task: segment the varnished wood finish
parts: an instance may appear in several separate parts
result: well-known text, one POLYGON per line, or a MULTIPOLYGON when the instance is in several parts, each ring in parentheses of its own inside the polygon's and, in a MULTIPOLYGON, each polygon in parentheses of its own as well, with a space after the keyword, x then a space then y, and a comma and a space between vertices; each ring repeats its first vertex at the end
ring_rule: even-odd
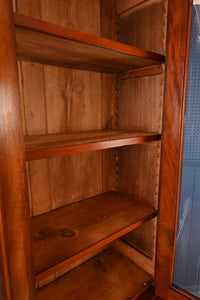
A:
POLYGON ((127 0, 117 0, 117 10, 118 14, 122 17, 125 17, 130 14, 134 11, 138 9, 143 9, 145 7, 149 6, 153 3, 164 1, 162 0, 127 0))
POLYGON ((129 16, 121 18, 120 21, 120 28, 119 32, 120 40, 123 43, 131 45, 147 50, 162 54, 165 54, 166 44, 167 14, 167 0, 163 0, 159 1, 144 1, 149 4, 151 4, 147 6, 132 12, 129 16))
MULTIPOLYGON (((21 72, 22 90, 25 112, 25 135, 60 134, 81 131, 96 130, 101 129, 103 114, 106 119, 105 106, 101 101, 103 97, 101 90, 101 73, 84 71, 26 62, 20 62, 22 68, 21 72)), ((29 162, 29 172, 30 200, 32 208, 31 214, 37 215, 64 205, 70 204, 79 200, 93 196, 102 192, 102 154, 99 150, 91 153, 84 153, 29 162)), ((101 34, 100 29, 100 1, 96 0, 92 1, 88 0, 78 1, 71 0, 65 1, 61 0, 57 0, 55 10, 51 0, 38 0, 33 3, 28 0, 17 0, 17 4, 18 12, 27 15, 60 25, 65 26, 99 36, 101 34)), ((107 78, 113 76, 107 73, 107 78)), ((110 99, 108 95, 104 100, 108 98, 110 103, 110 99)))
POLYGON ((151 259, 145 255, 138 251, 134 248, 125 243, 120 239, 118 239, 114 244, 115 249, 121 253, 123 255, 132 261, 136 264, 142 269, 153 277, 155 277, 155 259, 154 257, 151 259))
POLYGON ((17 48, 18 58, 22 60, 28 60, 69 67, 99 71, 110 72, 116 72, 128 70, 140 67, 144 67, 149 65, 160 64, 160 62, 164 61, 164 56, 147 51, 134 47, 77 31, 70 28, 63 27, 28 17, 15 14, 17 48))
POLYGON ((198 300, 199 298, 200 297, 196 297, 182 290, 177 288, 177 290, 174 286, 174 289, 169 289, 168 298, 166 299, 173 300, 198 300))
POLYGON ((121 240, 122 240, 129 245, 145 255, 149 258, 151 258, 154 256, 155 248, 155 239, 156 226, 156 222, 153 221, 155 220, 150 220, 150 221, 146 223, 122 237, 121 240))
POLYGON ((29 208, 28 203, 25 199, 25 178, 24 169, 25 160, 23 140, 19 92, 16 54, 15 47, 14 29, 10 4, 10 1, 0 0, 0 20, 1 24, 0 37, 1 44, 0 51, 1 56, 0 69, 1 86, 0 91, 1 106, 0 113, 0 166, 0 179, 1 187, 0 191, 1 211, 1 216, 3 223, 1 230, 1 242, 5 240, 5 248, 6 254, 1 252, 4 260, 3 269, 3 275, 9 272, 9 281, 6 275, 3 279, 5 298, 15 300, 34 300, 34 283, 32 265, 32 259, 30 235, 29 208))
POLYGON ((148 76, 157 75, 162 73, 163 71, 162 66, 160 65, 155 65, 157 66, 152 66, 138 69, 124 72, 122 72, 118 74, 118 78, 119 80, 135 78, 139 77, 148 76))
POLYGON ((156 215, 156 211, 152 207, 143 204, 137 201, 138 197, 128 196, 113 192, 109 192, 95 197, 84 200, 70 206, 67 206, 56 210, 33 218, 32 223, 34 244, 35 262, 35 266, 37 275, 36 280, 39 281, 56 271, 68 265, 76 260, 101 247, 111 242, 130 231, 141 225, 156 215))
POLYGON ((130 145, 143 143, 158 140, 162 137, 159 134, 128 131, 107 131, 103 130, 101 131, 96 131, 76 133, 71 134, 59 135, 37 136, 29 136, 25 137, 26 157, 27 160, 35 160, 39 159, 59 156, 76 153, 86 152, 125 146, 130 145))
POLYGON ((53 300, 74 299, 100 300, 104 299, 109 300, 137 299, 134 297, 141 291, 146 289, 145 283, 147 286, 151 280, 151 276, 144 272, 131 262, 113 249, 110 249, 85 263, 49 285, 39 290, 37 294, 37 299, 42 300, 46 299, 53 300), (56 292, 59 291, 59 294, 56 292))
POLYGON ((168 290, 172 282, 171 281, 173 269, 172 260, 173 262, 173 248, 177 202, 177 195, 179 180, 179 161, 181 145, 181 124, 184 88, 184 80, 185 62, 187 39, 188 14, 189 10, 189 2, 180 0, 175 1, 169 0, 169 17, 168 34, 167 65, 166 76, 165 97, 164 112, 165 110, 164 125, 163 147, 162 156, 161 179, 160 205, 157 256, 156 285, 156 294, 164 299, 168 299, 168 290))

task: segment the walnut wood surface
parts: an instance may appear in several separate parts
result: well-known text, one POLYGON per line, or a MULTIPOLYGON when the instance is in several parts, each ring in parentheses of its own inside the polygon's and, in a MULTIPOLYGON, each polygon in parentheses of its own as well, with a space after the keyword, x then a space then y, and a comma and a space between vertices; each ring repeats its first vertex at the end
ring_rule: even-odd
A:
POLYGON ((113 249, 110 249, 105 251, 101 254, 78 267, 59 279, 43 288, 37 291, 37 300, 52 299, 61 300, 65 299, 76 300, 74 299, 100 300, 104 299, 109 300, 113 300, 136 299, 135 296, 145 290, 151 280, 151 276, 146 273, 126 258, 113 249))
POLYGON ((164 56, 150 52, 134 47, 77 31, 72 29, 63 27, 36 19, 16 14, 15 13, 16 37, 18 58, 21 60, 28 60, 76 68, 108 72, 118 72, 151 65, 158 64, 164 60, 164 56))
POLYGON ((117 12, 122 16, 120 17, 125 17, 130 14, 134 11, 138 9, 143 9, 145 7, 149 6, 154 3, 164 1, 162 0, 127 0, 118 0, 116 1, 117 5, 117 12))
POLYGON ((163 145, 162 156, 161 179, 160 202, 158 236, 156 282, 156 294, 164 299, 168 299, 169 288, 172 284, 173 264, 173 253, 174 235, 176 228, 177 195, 179 184, 179 173, 181 150, 181 131, 184 97, 184 82, 187 40, 187 35, 189 8, 189 1, 185 0, 176 0, 178 1, 169 0, 169 18, 168 31, 167 62, 164 112, 165 110, 163 145))
POLYGON ((3 275, 4 293, 5 299, 24 299, 30 300, 34 299, 34 281, 32 265, 32 255, 31 251, 29 209, 28 202, 25 198, 25 174, 24 172, 25 160, 22 129, 20 100, 19 93, 17 66, 17 61, 15 45, 14 28, 10 1, 0 0, 0 22, 1 24, 0 37, 1 44, 0 51, 1 58, 0 63, 0 76, 1 80, 0 95, 1 106, 0 113, 0 184, 0 190, 1 228, 0 232, 1 236, 1 242, 3 247, 0 252, 3 260, 3 265, 1 265, 3 275), (9 278, 5 275, 9 273, 9 278))
POLYGON ((75 204, 61 208, 39 216, 33 217, 32 222, 32 231, 34 243, 35 262, 36 280, 37 282, 58 270, 93 251, 109 243, 130 231, 139 226, 156 215, 156 211, 151 206, 145 205, 137 201, 137 197, 125 195, 113 192, 108 192, 79 202, 75 204))
POLYGON ((94 151, 102 149, 108 149, 110 148, 136 144, 152 141, 158 140, 161 136, 159 134, 128 131, 109 131, 103 130, 101 131, 95 131, 76 133, 61 135, 35 136, 29 136, 25 137, 25 141, 26 155, 27 160, 33 160, 45 158, 65 155, 75 153, 94 151))
MULTIPOLYGON (((125 17, 121 18, 120 17, 119 37, 120 37, 119 41, 126 44, 133 45, 140 48, 162 54, 165 54, 166 44, 167 18, 167 0, 163 0, 159 1, 144 1, 143 3, 150 4, 143 7, 144 8, 136 11, 133 9, 132 13, 125 17)), ((128 11, 130 14, 131 10, 128 11)), ((122 0, 121 2, 126 2, 122 0)))
MULTIPOLYGON (((63 134, 67 132, 95 130, 101 129, 104 123, 103 117, 112 118, 112 113, 108 113, 111 105, 111 97, 105 95, 101 89, 101 73, 70 69, 60 67, 28 62, 20 62, 21 66, 21 77, 24 108, 24 125, 26 135, 51 134, 63 134), (108 112, 105 114, 106 99, 108 106, 108 112)), ((29 167, 29 179, 31 211, 32 215, 37 215, 64 205, 70 204, 79 200, 93 196, 102 192, 103 170, 101 165, 103 155, 102 151, 96 151, 72 155, 32 161, 28 163, 29 167)), ((101 34, 100 15, 100 0, 67 1, 59 0, 56 1, 56 10, 52 0, 38 0, 31 2, 28 0, 17 0, 17 8, 19 13, 42 19, 48 22, 52 22, 61 26, 65 26, 99 36, 101 34)), ((112 92, 108 78, 115 75, 106 74, 107 84, 111 96, 112 92)))
POLYGON ((157 75, 163 73, 163 69, 161 65, 155 65, 157 66, 153 66, 137 69, 133 70, 119 73, 118 75, 118 79, 121 80, 135 78, 139 77, 148 76, 157 75))

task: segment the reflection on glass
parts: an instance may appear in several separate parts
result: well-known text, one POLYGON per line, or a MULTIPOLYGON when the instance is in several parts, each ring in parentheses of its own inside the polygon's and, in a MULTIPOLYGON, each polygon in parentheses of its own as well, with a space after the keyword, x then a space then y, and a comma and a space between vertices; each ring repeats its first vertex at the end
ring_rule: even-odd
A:
POLYGON ((184 141, 182 163, 182 172, 181 185, 180 202, 178 224, 176 245, 175 264, 174 269, 173 284, 195 296, 200 297, 200 1, 195 0, 193 5, 192 20, 189 63, 187 88, 186 111, 184 133, 184 141))

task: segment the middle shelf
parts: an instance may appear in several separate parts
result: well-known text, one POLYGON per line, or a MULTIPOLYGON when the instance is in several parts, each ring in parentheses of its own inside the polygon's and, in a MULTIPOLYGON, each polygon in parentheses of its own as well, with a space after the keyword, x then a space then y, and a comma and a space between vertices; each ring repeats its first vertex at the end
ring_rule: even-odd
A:
POLYGON ((157 215, 156 210, 152 207, 139 201, 142 200, 135 196, 131 196, 115 192, 107 192, 91 198, 86 199, 74 204, 60 208, 32 218, 32 230, 34 246, 34 254, 36 278, 36 283, 43 279, 66 267, 81 258, 97 250, 138 227, 157 215))
POLYGON ((127 130, 100 130, 96 131, 80 132, 75 133, 61 134, 57 134, 38 136, 25 136, 26 160, 33 160, 53 157, 60 156, 77 153, 86 152, 125 146, 143 143, 153 141, 159 140, 162 136, 160 134, 143 132, 138 132, 127 130))

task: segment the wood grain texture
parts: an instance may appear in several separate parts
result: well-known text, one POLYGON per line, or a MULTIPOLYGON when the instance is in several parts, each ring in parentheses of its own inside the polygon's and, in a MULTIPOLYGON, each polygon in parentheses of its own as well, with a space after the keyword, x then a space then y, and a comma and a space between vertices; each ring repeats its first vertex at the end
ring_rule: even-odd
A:
POLYGON ((0 166, 0 201, 1 215, 3 226, 1 230, 2 235, 0 239, 5 241, 3 257, 4 262, 3 266, 3 277, 5 298, 14 300, 21 299, 26 299, 30 300, 35 299, 34 294, 34 281, 32 263, 32 256, 30 236, 30 230, 29 209, 28 202, 25 198, 25 177, 24 173, 25 167, 25 160, 22 127, 19 87, 18 83, 17 62, 14 33, 14 28, 11 9, 10 5, 10 1, 6 1, 0 0, 0 18, 1 24, 0 39, 1 43, 0 52, 1 56, 0 69, 1 84, 0 95, 1 102, 0 119, 0 166), (9 280, 5 275, 8 270, 9 280))
POLYGON ((147 145, 137 145, 122 149, 120 149, 119 154, 119 191, 125 193, 139 195, 137 196, 142 197, 143 201, 152 205, 156 208, 158 207, 159 180, 160 170, 160 142, 154 142, 147 145))
POLYGON ((181 123, 183 102, 184 86, 185 59, 186 55, 187 35, 189 5, 189 1, 176 1, 169 0, 169 14, 168 37, 168 53, 166 77, 165 100, 164 108, 165 112, 164 123, 164 132, 163 143, 161 177, 160 211, 158 237, 157 258, 156 294, 166 300, 168 296, 168 291, 171 284, 171 277, 173 270, 172 260, 173 252, 173 237, 175 229, 175 225, 177 204, 177 195, 179 180, 179 163, 181 143, 181 123))
POLYGON ((104 298, 109 300, 114 299, 118 300, 127 299, 135 299, 135 295, 145 289, 144 284, 149 284, 151 277, 117 252, 112 249, 106 251, 82 265, 72 271, 49 285, 39 290, 37 294, 37 300, 47 299, 51 300, 56 298, 57 300, 70 299, 94 299, 99 300, 104 298), (76 293, 73 292, 75 288, 76 293))
POLYGON ((77 260, 95 250, 113 241, 124 234, 136 228, 148 220, 155 216, 156 212, 152 207, 140 203, 137 198, 113 192, 109 192, 101 195, 84 200, 70 206, 67 206, 56 210, 33 218, 32 225, 34 244, 35 262, 36 274, 37 272, 36 280, 38 281, 45 277, 77 260))
POLYGON ((153 219, 144 224, 133 231, 130 232, 120 239, 129 245, 145 255, 151 259, 152 259, 155 253, 156 238, 155 234, 157 229, 155 219, 153 219))
POLYGON ((148 6, 136 11, 134 11, 128 16, 120 19, 120 28, 119 37, 120 37, 119 41, 128 44, 133 45, 137 47, 162 54, 165 54, 166 44, 167 17, 167 0, 162 1, 152 1, 155 3, 151 3, 151 1, 146 1, 146 3, 152 4, 148 6))
POLYGON ((119 107, 119 124, 120 128, 132 130, 144 131, 151 132, 157 132, 161 133, 162 129, 163 98, 164 78, 163 74, 158 75, 142 77, 124 80, 120 80, 119 107))
POLYGON ((163 0, 117 0, 116 2, 117 7, 117 11, 120 16, 121 14, 121 18, 122 17, 126 16, 139 9, 143 9, 145 7, 152 5, 154 3, 160 2, 163 0))
POLYGON ((118 80, 121 80, 135 78, 139 77, 148 76, 157 75, 163 73, 163 66, 161 65, 155 65, 157 66, 152 66, 138 69, 124 72, 119 73, 118 76, 118 80))
POLYGON ((123 255, 132 261, 138 266, 153 277, 155 277, 155 259, 154 257, 151 259, 146 256, 132 247, 131 247, 119 239, 120 240, 115 241, 114 248, 118 251, 123 255))
MULTIPOLYGON (((25 133, 29 135, 47 134, 53 134, 84 130, 94 130, 101 129, 101 74, 90 72, 71 70, 33 63, 23 62, 22 65, 21 77, 25 110, 25 133), (38 99, 33 99, 35 94, 38 99)), ((90 154, 79 154, 71 156, 67 158, 55 158, 50 160, 46 159, 38 161, 30 162, 30 191, 32 207, 32 214, 36 215, 65 204, 75 201, 98 194, 102 191, 102 171, 101 167, 102 155, 98 152, 90 154), (87 170, 84 174, 81 170, 87 170)), ((30 1, 24 0, 17 0, 18 13, 28 15, 34 17, 63 26, 68 26, 78 30, 82 30, 91 34, 100 35, 100 1, 96 0, 92 2, 88 0, 81 1, 61 0, 57 1, 56 9, 52 2, 47 0, 39 1, 34 1, 30 6, 30 1)))
POLYGON ((18 58, 21 60, 27 60, 68 67, 98 71, 112 72, 128 70, 155 64, 160 64, 160 62, 164 61, 164 57, 160 55, 134 47, 120 43, 84 33, 68 28, 24 16, 15 14, 16 34, 17 48, 18 58))
MULTIPOLYGON (((118 76, 106 73, 101 73, 101 82, 102 86, 101 90, 102 112, 102 129, 118 129, 117 99, 118 93, 117 77, 118 76)), ((101 37, 107 38, 111 40, 117 40, 118 38, 117 25, 118 27, 118 16, 116 10, 116 4, 115 0, 101 0, 101 37)), ((116 163, 117 152, 116 148, 112 148, 102 152, 102 192, 111 191, 116 191, 117 189, 116 163)))
POLYGON ((94 131, 84 132, 72 134, 37 136, 29 136, 25 137, 26 157, 27 160, 34 160, 52 157, 61 156, 77 153, 95 151, 103 149, 107 149, 111 148, 137 144, 158 140, 161 138, 161 135, 153 133, 149 133, 128 131, 108 131, 102 130, 100 131, 94 131))

